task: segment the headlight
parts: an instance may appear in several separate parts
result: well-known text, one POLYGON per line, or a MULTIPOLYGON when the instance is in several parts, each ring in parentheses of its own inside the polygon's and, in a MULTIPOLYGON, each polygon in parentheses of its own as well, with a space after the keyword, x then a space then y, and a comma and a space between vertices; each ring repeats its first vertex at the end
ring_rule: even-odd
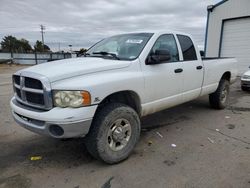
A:
POLYGON ((71 107, 75 108, 90 105, 91 103, 91 97, 89 92, 85 91, 53 91, 53 97, 54 105, 58 107, 71 107))
POLYGON ((248 75, 243 75, 242 78, 245 79, 250 79, 250 76, 248 75))

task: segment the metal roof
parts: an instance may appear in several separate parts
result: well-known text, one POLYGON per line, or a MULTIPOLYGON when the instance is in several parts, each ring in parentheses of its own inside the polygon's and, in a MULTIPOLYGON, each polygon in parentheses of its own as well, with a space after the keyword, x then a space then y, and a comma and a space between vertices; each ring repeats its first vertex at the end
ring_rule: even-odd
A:
POLYGON ((229 0, 223 0, 214 5, 210 6, 208 6, 208 10, 212 11, 213 9, 223 4, 229 0))

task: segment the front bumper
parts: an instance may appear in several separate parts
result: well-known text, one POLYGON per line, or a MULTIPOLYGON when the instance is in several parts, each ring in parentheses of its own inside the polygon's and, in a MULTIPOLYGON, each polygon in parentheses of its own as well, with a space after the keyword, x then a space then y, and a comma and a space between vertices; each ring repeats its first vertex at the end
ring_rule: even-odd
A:
POLYGON ((64 138, 81 137, 85 136, 88 132, 92 122, 93 117, 96 111, 97 105, 87 107, 77 108, 60 108, 56 107, 48 111, 43 111, 28 107, 21 104, 17 102, 15 98, 13 97, 10 102, 12 110, 12 114, 16 122, 21 126, 33 132, 44 135, 57 138, 64 138))
POLYGON ((241 79, 241 86, 243 87, 250 88, 250 80, 247 80, 241 79))

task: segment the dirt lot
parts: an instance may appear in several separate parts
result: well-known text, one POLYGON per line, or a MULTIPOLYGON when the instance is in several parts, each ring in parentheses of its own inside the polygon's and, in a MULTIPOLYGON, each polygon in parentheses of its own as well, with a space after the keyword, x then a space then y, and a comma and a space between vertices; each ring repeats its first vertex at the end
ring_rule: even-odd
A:
POLYGON ((250 93, 242 92, 237 81, 232 87, 230 106, 225 110, 219 111, 211 109, 208 104, 208 98, 204 97, 197 100, 144 118, 142 123, 143 127, 140 141, 135 150, 128 160, 113 166, 107 165, 92 158, 87 152, 84 146, 84 139, 58 140, 37 135, 18 126, 13 120, 10 112, 9 101, 12 95, 11 74, 22 67, 18 66, 0 66, 0 188, 5 187, 62 187, 83 188, 87 187, 94 188, 131 188, 138 187, 142 188, 161 187, 206 187, 210 188, 223 187, 227 188, 234 187, 250 187, 250 93), (42 156, 42 160, 30 161, 31 156, 42 156), (176 147, 170 145, 175 143, 176 147))

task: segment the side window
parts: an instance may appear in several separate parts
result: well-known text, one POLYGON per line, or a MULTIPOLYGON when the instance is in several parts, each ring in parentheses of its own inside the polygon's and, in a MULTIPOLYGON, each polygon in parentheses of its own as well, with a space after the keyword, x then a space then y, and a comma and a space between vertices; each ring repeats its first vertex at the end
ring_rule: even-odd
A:
POLYGON ((155 51, 159 49, 162 50, 168 50, 170 54, 171 58, 169 62, 174 62, 179 61, 179 55, 178 50, 174 36, 171 34, 164 34, 166 35, 161 35, 156 41, 153 47, 152 48, 151 53, 155 53, 155 51))
POLYGON ((179 40, 183 55, 183 57, 184 61, 188 61, 197 60, 197 57, 194 45, 191 39, 190 38, 190 37, 182 35, 177 35, 178 40, 179 40))

